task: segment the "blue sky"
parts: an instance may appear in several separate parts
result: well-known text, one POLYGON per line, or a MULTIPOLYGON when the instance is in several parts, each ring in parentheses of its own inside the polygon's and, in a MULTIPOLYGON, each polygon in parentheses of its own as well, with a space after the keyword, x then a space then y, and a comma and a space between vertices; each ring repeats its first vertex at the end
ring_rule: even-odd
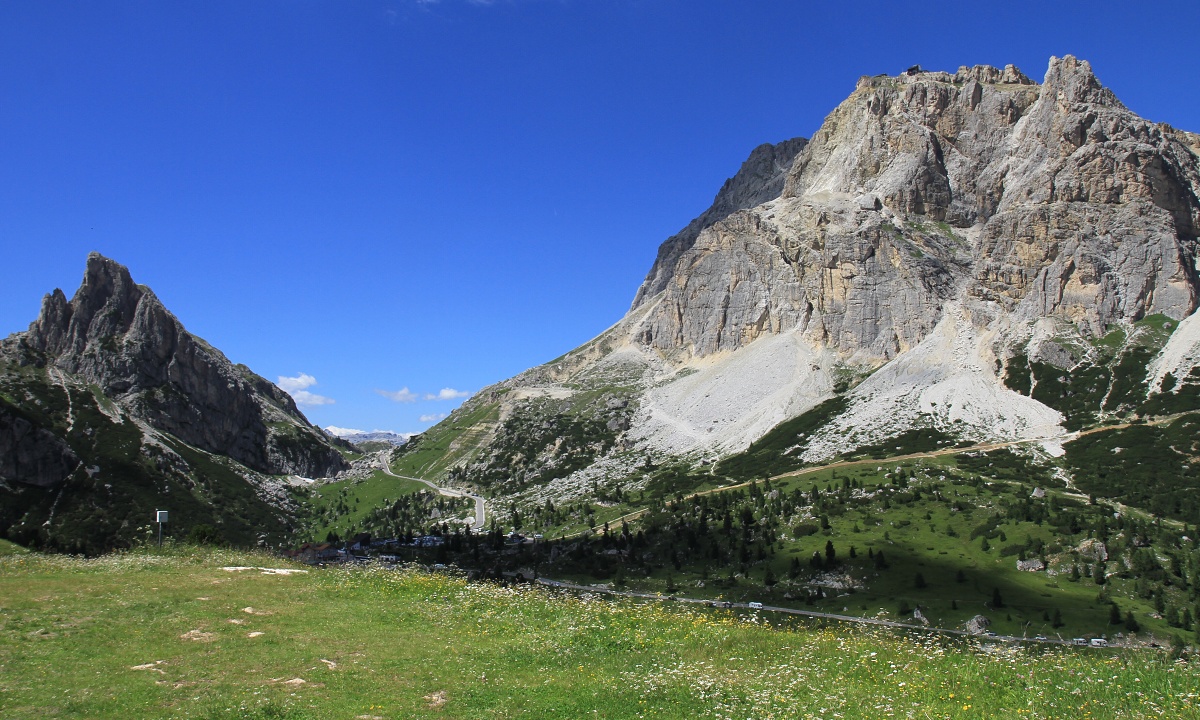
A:
POLYGON ((583 344, 622 316, 661 242, 700 212, 755 145, 814 134, 824 116, 852 91, 860 74, 899 73, 912 64, 952 71, 960 65, 1014 63, 1040 81, 1050 55, 1072 54, 1091 61, 1100 79, 1142 116, 1200 132, 1200 10, 1197 3, 1020 2, 812 3, 763 0, 316 0, 73 2, 0 2, 0 244, 5 270, 0 289, 0 336, 26 328, 53 287, 75 291, 89 250, 97 250, 129 266, 191 330, 260 374, 325 403, 302 408, 318 425, 419 432, 472 392, 583 344))

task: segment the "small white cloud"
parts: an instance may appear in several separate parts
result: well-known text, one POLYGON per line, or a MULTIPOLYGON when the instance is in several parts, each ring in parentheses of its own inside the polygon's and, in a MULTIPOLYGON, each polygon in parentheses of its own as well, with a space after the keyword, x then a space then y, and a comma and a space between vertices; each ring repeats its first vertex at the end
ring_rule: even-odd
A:
POLYGON ((316 394, 306 391, 299 391, 291 394, 298 405, 307 406, 334 405, 336 401, 332 398, 316 394))
POLYGON ((276 385, 292 396, 298 405, 309 406, 329 405, 336 403, 334 399, 309 392, 307 388, 317 384, 315 377, 301 372, 298 376, 294 377, 279 376, 276 385))
POLYGON ((451 400, 469 397, 472 393, 468 391, 462 391, 451 388, 443 388, 436 394, 426 394, 423 399, 430 400, 451 400))
POLYGON ((404 387, 397 391, 376 390, 375 392, 380 395, 396 402, 409 403, 414 402, 418 399, 418 395, 410 391, 408 387, 404 387))
POLYGON ((436 413, 432 414, 427 414, 419 416, 419 421, 424 423, 427 422, 435 422, 443 419, 447 417, 447 413, 436 413))
POLYGON ((307 389, 307 388, 317 384, 315 377, 301 372, 298 376, 294 377, 279 376, 276 384, 282 389, 289 394, 307 389))
POLYGON ((331 435, 338 437, 342 437, 359 434, 362 434, 364 431, 356 429, 337 427, 332 425, 324 428, 325 431, 331 435))

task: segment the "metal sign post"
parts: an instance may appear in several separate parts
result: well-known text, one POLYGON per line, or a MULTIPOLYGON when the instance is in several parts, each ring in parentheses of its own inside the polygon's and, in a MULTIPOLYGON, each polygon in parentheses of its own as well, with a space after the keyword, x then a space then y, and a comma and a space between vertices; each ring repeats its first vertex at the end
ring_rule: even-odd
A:
POLYGON ((158 544, 160 548, 162 545, 162 525, 168 521, 168 511, 164 510, 156 510, 155 513, 156 522, 158 523, 158 544))

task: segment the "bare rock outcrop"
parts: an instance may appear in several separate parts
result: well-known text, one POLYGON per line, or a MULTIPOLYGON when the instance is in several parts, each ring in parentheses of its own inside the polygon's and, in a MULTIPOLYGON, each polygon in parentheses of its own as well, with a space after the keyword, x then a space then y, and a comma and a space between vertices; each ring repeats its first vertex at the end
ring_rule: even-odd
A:
POLYGON ((976 615, 965 624, 965 628, 966 632, 977 635, 981 635, 987 632, 991 624, 990 619, 983 615, 976 615))
POLYGON ((631 308, 635 310, 647 300, 663 290, 676 270, 676 266, 681 256, 691 248, 702 230, 740 210, 753 207, 778 197, 782 191, 793 161, 808 142, 805 138, 798 137, 775 144, 766 143, 755 148, 736 174, 725 181, 710 207, 678 233, 664 242, 646 279, 637 292, 631 308))

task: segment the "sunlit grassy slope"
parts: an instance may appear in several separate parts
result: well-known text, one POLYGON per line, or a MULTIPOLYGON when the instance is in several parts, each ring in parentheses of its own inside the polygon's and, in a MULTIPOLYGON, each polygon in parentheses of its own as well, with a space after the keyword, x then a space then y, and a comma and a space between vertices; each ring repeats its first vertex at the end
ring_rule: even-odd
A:
POLYGON ((0 558, 0 716, 7 718, 581 718, 748 718, 1083 718, 1196 717, 1200 678, 1195 666, 1154 654, 1069 649, 1039 652, 904 637, 847 628, 773 627, 754 615, 558 595, 536 588, 507 588, 412 571, 322 570, 284 576, 222 569, 226 565, 280 566, 268 556, 176 549, 161 555, 143 552, 88 560, 30 555, 0 558))

